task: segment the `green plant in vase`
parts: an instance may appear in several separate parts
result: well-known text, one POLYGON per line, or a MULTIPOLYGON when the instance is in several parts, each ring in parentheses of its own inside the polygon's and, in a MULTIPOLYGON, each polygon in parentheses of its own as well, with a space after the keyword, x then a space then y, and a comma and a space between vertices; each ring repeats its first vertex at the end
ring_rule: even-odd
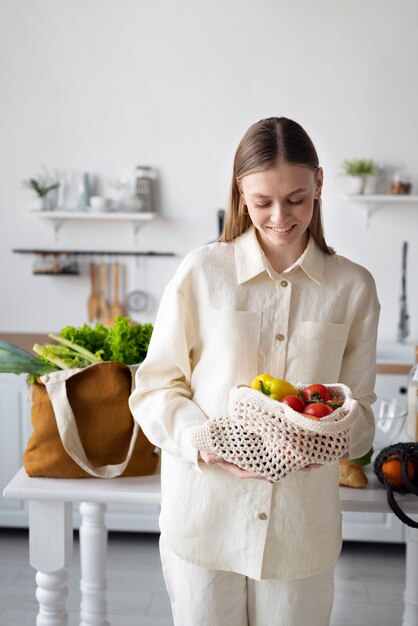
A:
POLYGON ((353 159, 351 160, 344 160, 343 167, 345 175, 351 177, 353 181, 352 189, 353 193, 362 194, 364 193, 368 179, 376 176, 377 170, 375 163, 370 159, 353 159))
POLYGON ((48 205, 47 200, 49 200, 51 196, 51 192, 59 188, 59 183, 55 180, 46 172, 40 175, 36 178, 31 178, 23 181, 24 187, 32 190, 35 192, 38 202, 35 208, 39 209, 43 209, 54 208, 48 205))

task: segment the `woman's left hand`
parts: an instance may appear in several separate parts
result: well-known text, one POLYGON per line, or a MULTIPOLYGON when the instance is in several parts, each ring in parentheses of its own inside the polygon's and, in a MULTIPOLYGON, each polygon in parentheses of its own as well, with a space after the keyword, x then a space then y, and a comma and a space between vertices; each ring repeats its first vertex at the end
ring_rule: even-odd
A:
POLYGON ((206 464, 211 465, 216 464, 220 466, 223 470, 227 471, 240 478, 246 479, 251 478, 266 480, 265 478, 261 476, 257 473, 247 471, 240 468, 236 465, 232 463, 225 461, 220 457, 212 453, 205 451, 199 451, 200 457, 206 464))

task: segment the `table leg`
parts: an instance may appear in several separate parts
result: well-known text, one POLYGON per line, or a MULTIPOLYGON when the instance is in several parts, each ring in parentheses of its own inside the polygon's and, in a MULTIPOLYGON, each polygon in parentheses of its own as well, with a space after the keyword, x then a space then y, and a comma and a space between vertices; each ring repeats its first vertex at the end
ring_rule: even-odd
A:
POLYGON ((34 501, 29 501, 29 540, 30 564, 37 570, 36 581, 37 585, 36 596, 39 603, 39 611, 36 621, 36 626, 68 626, 68 616, 65 605, 68 593, 67 584, 68 575, 66 567, 72 555, 73 540, 72 521, 72 504, 58 501, 34 501))
POLYGON ((80 583, 81 595, 81 617, 80 626, 109 626, 106 616, 107 611, 106 600, 106 589, 107 585, 106 572, 107 530, 105 523, 106 504, 83 502, 80 505, 81 522, 79 531, 80 545, 81 579, 80 583))
POLYGON ((403 626, 418 626, 418 530, 407 526, 406 531, 406 582, 404 596, 404 603, 403 626))

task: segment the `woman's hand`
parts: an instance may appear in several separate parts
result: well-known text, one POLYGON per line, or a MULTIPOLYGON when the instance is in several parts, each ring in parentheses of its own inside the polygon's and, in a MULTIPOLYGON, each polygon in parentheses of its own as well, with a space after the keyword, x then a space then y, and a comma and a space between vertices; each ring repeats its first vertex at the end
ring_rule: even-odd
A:
MULTIPOLYGON (((302 470, 299 471, 308 471, 312 469, 322 467, 322 464, 319 464, 313 463, 307 465, 300 469, 302 470)), ((343 459, 347 459, 349 455, 348 456, 348 452, 347 452, 340 458, 343 459)))
POLYGON ((313 464, 309 464, 301 468, 299 471, 309 471, 316 468, 322 467, 322 464, 312 463, 313 464))
POLYGON ((223 470, 227 471, 240 478, 246 479, 251 478, 266 480, 265 478, 256 473, 246 471, 240 468, 236 465, 232 463, 223 460, 222 457, 216 455, 210 452, 204 451, 199 451, 200 456, 203 461, 208 465, 218 464, 223 470))

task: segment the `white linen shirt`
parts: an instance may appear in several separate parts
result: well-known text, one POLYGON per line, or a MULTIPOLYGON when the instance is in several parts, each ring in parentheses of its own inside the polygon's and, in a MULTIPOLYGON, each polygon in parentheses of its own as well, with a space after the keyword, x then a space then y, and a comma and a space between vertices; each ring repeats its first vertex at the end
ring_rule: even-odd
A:
POLYGON ((376 341, 380 307, 373 278, 366 269, 341 256, 324 254, 311 237, 303 254, 294 265, 280 274, 273 271, 259 244, 254 226, 245 233, 231 243, 213 243, 197 249, 186 256, 163 294, 147 356, 137 371, 135 389, 130 399, 132 413, 151 442, 162 449, 162 503, 160 527, 166 541, 176 554, 187 561, 209 568, 237 572, 255 579, 291 579, 312 575, 335 563, 341 548, 341 517, 338 480, 338 462, 307 471, 296 471, 275 484, 256 479, 241 479, 214 465, 209 466, 197 461, 197 452, 189 443, 191 433, 208 418, 226 414, 229 390, 236 384, 250 384, 256 374, 266 372, 294 383, 345 383, 359 402, 359 416, 352 429, 350 443, 350 457, 357 457, 367 452, 374 440, 374 420, 371 405, 375 401, 376 341))

